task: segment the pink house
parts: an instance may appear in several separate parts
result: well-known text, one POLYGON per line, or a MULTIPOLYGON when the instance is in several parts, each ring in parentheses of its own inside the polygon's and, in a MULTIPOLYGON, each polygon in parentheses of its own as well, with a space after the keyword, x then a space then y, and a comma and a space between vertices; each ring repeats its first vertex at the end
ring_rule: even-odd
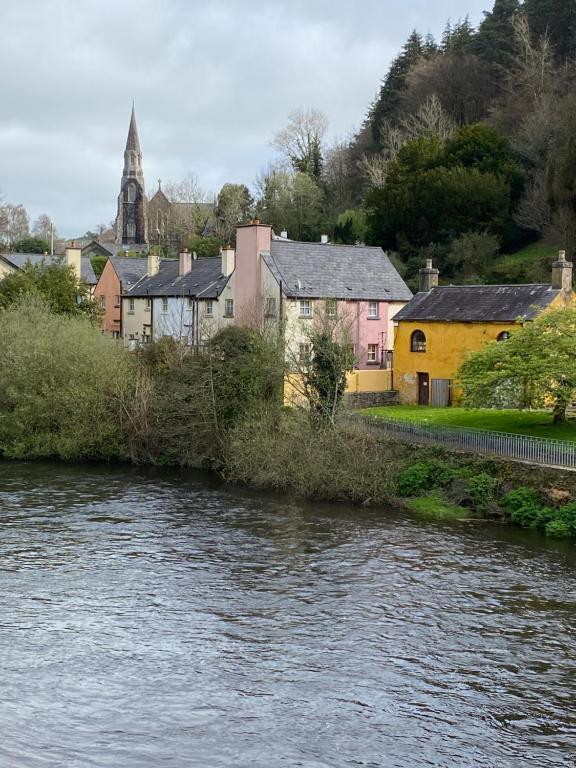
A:
POLYGON ((348 336, 353 344, 357 369, 390 368, 394 340, 393 317, 412 298, 412 294, 382 249, 364 246, 334 245, 326 242, 306 243, 275 236, 270 227, 255 220, 252 224, 238 227, 234 274, 235 322, 245 324, 264 319, 285 323, 287 344, 295 356, 308 353, 306 329, 317 314, 345 318, 348 336))

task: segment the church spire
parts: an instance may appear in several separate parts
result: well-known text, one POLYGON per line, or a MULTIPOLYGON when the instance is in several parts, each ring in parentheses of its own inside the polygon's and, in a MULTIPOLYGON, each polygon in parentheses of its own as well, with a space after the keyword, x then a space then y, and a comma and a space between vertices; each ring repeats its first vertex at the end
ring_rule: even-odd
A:
POLYGON ((133 103, 126 147, 124 153, 124 164, 120 194, 118 198, 118 212, 116 222, 117 242, 124 244, 147 244, 147 203, 142 162, 142 156, 137 128, 134 104, 133 103))
POLYGON ((133 102, 130 122, 127 140, 126 145, 126 151, 131 150, 135 151, 141 155, 141 152, 138 133, 136 121, 134 102, 133 102))

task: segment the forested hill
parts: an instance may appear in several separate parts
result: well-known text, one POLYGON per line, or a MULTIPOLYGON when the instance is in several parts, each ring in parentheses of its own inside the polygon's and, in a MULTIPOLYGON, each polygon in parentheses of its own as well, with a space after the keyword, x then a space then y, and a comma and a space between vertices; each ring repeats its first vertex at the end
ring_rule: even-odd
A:
POLYGON ((576 230, 576 0, 497 0, 476 29, 465 19, 446 27, 440 41, 414 31, 393 61, 359 131, 350 142, 329 148, 322 147, 321 122, 316 120, 318 135, 298 157, 285 152, 302 187, 300 197, 293 193, 292 206, 278 207, 278 174, 272 173, 262 181, 261 216, 280 229, 291 229, 297 236, 315 238, 320 229, 345 242, 365 240, 393 251, 408 278, 413 277, 425 258, 433 256, 445 279, 463 281, 510 281, 546 279, 551 256, 559 246, 573 256, 576 230), (526 256, 508 257, 526 248, 526 256))

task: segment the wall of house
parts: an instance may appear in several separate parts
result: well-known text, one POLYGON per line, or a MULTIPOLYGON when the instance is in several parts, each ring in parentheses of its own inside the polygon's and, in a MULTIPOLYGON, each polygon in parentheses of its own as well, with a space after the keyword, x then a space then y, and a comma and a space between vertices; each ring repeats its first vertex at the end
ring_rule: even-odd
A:
POLYGON ((117 333, 120 335, 122 314, 120 297, 121 293, 121 285, 116 272, 111 261, 108 260, 94 290, 94 298, 98 305, 102 307, 102 297, 104 297, 105 304, 101 320, 102 327, 104 331, 110 334, 117 333))
MULTIPOLYGON (((496 340, 503 331, 513 332, 518 329, 517 323, 413 322, 401 321, 396 331, 394 357, 394 388, 398 390, 401 404, 418 405, 418 373, 428 373, 430 380, 430 388, 432 379, 447 379, 454 382, 458 368, 468 353, 482 349, 488 342, 496 340), (411 334, 417 330, 423 331, 426 337, 426 352, 411 352, 411 334)), ((452 391, 452 402, 458 403, 461 394, 456 387, 452 391)))
MULTIPOLYGON (((387 302, 379 302, 379 315, 377 319, 368 318, 369 301, 337 301, 337 321, 342 337, 349 339, 349 343, 354 345, 355 357, 355 368, 366 371, 377 369, 386 364, 387 352, 393 349, 394 337, 390 330, 392 322, 389 316, 389 306, 387 302), (376 344, 378 348, 376 363, 368 362, 368 344, 376 344)), ((321 324, 325 316, 326 300, 318 299, 312 300, 313 318, 302 318, 299 313, 300 307, 299 300, 287 299, 284 305, 285 312, 287 356, 289 360, 298 360, 300 343, 307 343, 315 324, 321 324)), ((393 308, 394 314, 404 305, 396 302, 393 308)))
POLYGON ((152 308, 146 308, 146 299, 143 297, 134 297, 134 311, 129 311, 129 298, 122 296, 122 337, 126 344, 130 346, 135 346, 135 343, 141 343, 145 336, 150 336, 152 332, 152 308), (134 343, 130 344, 131 339, 134 343))

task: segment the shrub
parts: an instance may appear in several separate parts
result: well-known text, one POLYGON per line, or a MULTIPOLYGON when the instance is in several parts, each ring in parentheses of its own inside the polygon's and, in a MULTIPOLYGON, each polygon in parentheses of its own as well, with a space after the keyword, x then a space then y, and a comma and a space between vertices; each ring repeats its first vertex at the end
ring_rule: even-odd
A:
POLYGON ((67 459, 108 459, 126 456, 127 449, 122 430, 127 404, 133 400, 128 393, 133 383, 132 362, 128 353, 112 339, 105 336, 85 318, 54 314, 38 297, 28 296, 0 313, 0 456, 17 459, 52 457, 67 459))
POLYGON ((397 492, 399 496, 404 497, 415 496, 423 492, 438 488, 445 489, 456 477, 464 477, 468 475, 468 471, 463 468, 454 467, 444 461, 433 459, 414 463, 403 470, 398 479, 397 492))

